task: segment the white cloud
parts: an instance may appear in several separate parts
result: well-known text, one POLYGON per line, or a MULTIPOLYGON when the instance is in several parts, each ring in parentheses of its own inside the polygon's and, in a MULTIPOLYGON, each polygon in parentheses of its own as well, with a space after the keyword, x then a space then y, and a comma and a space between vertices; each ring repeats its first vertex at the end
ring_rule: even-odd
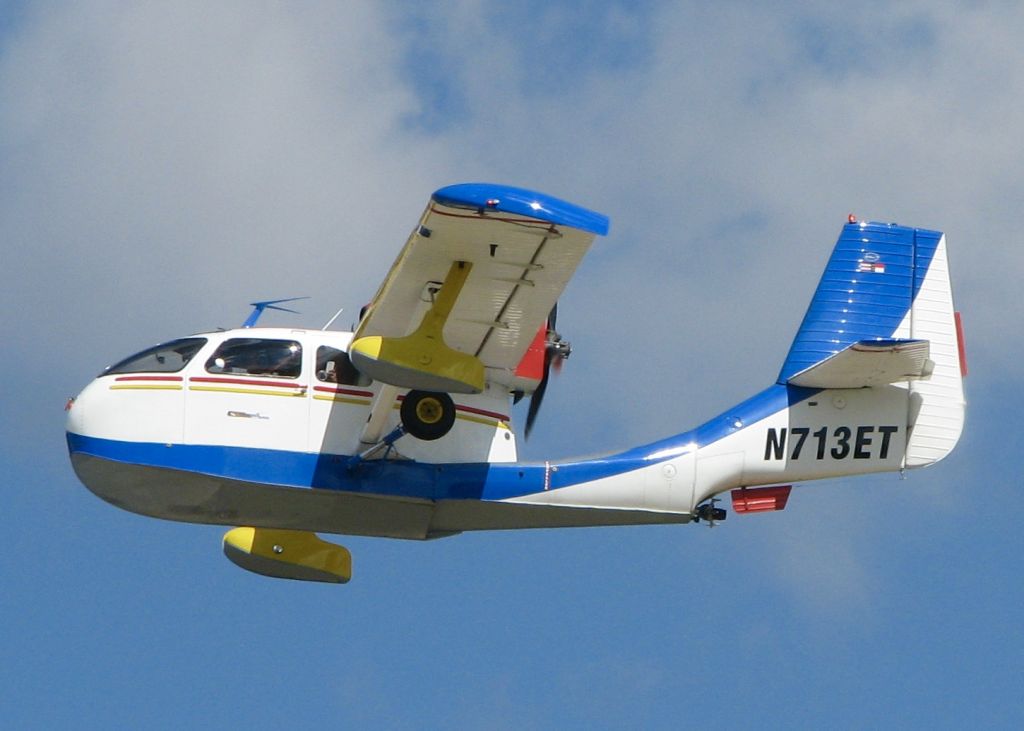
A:
POLYGON ((290 12, 285 6, 176 5, 66 7, 31 22, 5 53, 2 67, 4 183, 3 217, 9 264, 34 278, 21 280, 3 294, 51 324, 66 318, 75 333, 95 322, 125 320, 156 338, 175 334, 174 329, 235 323, 252 297, 313 293, 331 299, 319 303, 325 312, 352 295, 347 292, 384 269, 407 233, 444 163, 431 142, 401 129, 400 119, 416 108, 416 97, 400 78, 385 24, 372 7, 290 12), (43 293, 32 283, 39 277, 60 278, 64 288, 43 293))

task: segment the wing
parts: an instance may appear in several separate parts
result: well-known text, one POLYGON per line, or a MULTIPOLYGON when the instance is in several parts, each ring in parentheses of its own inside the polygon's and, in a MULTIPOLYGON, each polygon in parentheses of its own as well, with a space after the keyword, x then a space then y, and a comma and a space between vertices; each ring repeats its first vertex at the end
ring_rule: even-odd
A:
POLYGON ((480 391, 485 380, 516 388, 522 384, 515 371, 596 235, 608 233, 607 217, 553 197, 527 190, 491 184, 460 184, 436 190, 423 215, 362 318, 353 341, 353 363, 374 378, 401 387, 460 392, 480 391))

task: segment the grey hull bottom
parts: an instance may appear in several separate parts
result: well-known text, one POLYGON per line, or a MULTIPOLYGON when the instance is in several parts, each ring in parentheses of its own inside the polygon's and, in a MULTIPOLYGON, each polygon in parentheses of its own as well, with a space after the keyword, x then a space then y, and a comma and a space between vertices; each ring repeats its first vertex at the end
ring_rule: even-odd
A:
POLYGON ((655 524, 677 524, 690 522, 691 515, 645 511, 531 505, 475 500, 428 500, 368 495, 328 490, 273 486, 189 472, 124 463, 78 453, 71 456, 75 472, 90 491, 109 503, 134 513, 183 522, 276 528, 339 534, 427 540, 466 531, 655 524))

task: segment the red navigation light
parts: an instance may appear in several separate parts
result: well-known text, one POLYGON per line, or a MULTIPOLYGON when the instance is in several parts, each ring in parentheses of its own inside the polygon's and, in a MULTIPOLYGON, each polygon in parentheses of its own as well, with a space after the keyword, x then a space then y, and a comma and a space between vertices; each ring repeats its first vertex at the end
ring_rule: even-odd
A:
POLYGON ((852 224, 857 222, 857 218, 855 214, 851 213, 848 216, 848 222, 852 224))

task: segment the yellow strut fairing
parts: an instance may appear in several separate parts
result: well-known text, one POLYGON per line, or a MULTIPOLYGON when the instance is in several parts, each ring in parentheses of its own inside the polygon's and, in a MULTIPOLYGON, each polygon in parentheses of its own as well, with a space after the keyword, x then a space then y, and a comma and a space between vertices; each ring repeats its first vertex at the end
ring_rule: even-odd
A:
POLYGON ((358 337, 350 346, 349 353, 353 363, 360 371, 379 381, 404 388, 453 393, 481 393, 485 384, 484 364, 476 356, 458 351, 448 346, 443 339, 443 329, 472 268, 472 263, 458 261, 453 263, 432 305, 415 331, 403 337, 388 337, 377 335, 358 337))

